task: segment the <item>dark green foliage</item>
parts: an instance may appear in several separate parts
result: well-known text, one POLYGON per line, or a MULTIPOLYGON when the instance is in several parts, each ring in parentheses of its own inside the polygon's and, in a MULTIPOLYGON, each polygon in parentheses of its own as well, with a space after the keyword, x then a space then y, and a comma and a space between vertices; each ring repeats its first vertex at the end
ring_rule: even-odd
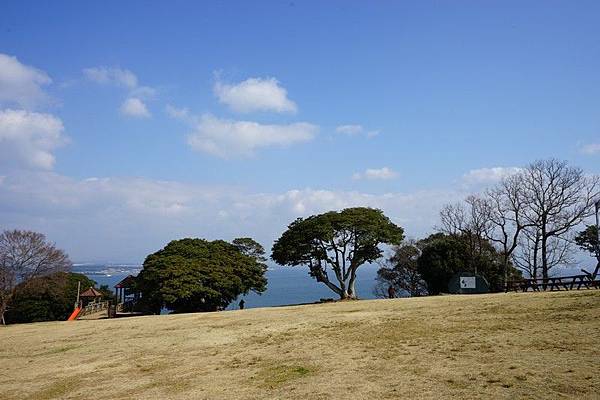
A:
POLYGON ((458 240, 454 237, 449 235, 440 234, 433 234, 423 241, 423 247, 422 254, 418 260, 418 270, 421 275, 427 284, 429 293, 434 295, 443 292, 447 292, 447 285, 452 275, 457 272, 465 269, 465 255, 467 252, 467 247, 464 241, 458 240))
MULTIPOLYGON (((473 241, 463 235, 449 235, 438 233, 420 241, 422 253, 417 262, 419 273, 426 282, 429 294, 439 294, 448 290, 448 283, 452 275, 462 271, 469 272, 476 272, 486 278, 490 286, 491 291, 503 291, 503 262, 502 255, 486 240, 477 240, 480 244, 476 252, 471 251, 470 245, 473 241)), ((509 280, 520 276, 519 272, 511 265, 509 269, 509 280)))
POLYGON ((358 207, 345 209, 339 212, 334 211, 295 220, 274 244, 271 258, 279 264, 292 266, 305 265, 309 267, 311 276, 326 285, 343 299, 356 297, 354 286, 357 269, 363 264, 373 262, 382 256, 383 251, 379 246, 383 244, 399 244, 403 238, 403 229, 392 223, 380 210, 369 208, 358 207), (334 273, 337 284, 330 280, 328 269, 334 273))
POLYGON ((598 240, 598 228, 594 225, 588 225, 585 230, 579 232, 575 239, 576 244, 583 250, 590 253, 594 257, 598 257, 600 262, 600 243, 598 240))
POLYGON ((81 282, 81 291, 95 285, 95 282, 84 275, 76 273, 59 272, 51 275, 33 279, 23 284, 18 287, 16 296, 10 304, 6 316, 7 323, 15 323, 34 322, 58 320, 66 320, 73 310, 77 297, 77 290, 78 282, 81 282))
MULTIPOLYGON (((245 254, 236 245, 220 240, 210 242, 202 239, 187 239, 171 241, 164 249, 148 256, 144 262, 143 268, 136 280, 137 289, 141 291, 143 305, 148 312, 159 313, 161 308, 165 307, 175 312, 213 311, 227 307, 239 294, 246 294, 250 291, 260 293, 266 290, 267 281, 264 275, 267 266, 254 256, 245 254)), ((249 244, 248 240, 243 243, 249 244)))
POLYGON ((377 272, 377 284, 375 290, 375 294, 380 297, 387 297, 389 285, 393 287, 399 295, 406 294, 412 296, 421 296, 427 294, 427 285, 421 276, 418 270, 418 260, 421 254, 420 242, 406 242, 394 247, 392 256, 387 261, 377 272))
POLYGON ((596 267, 592 274, 593 280, 597 276, 600 271, 600 242, 598 239, 598 227, 594 225, 588 225, 585 230, 579 232, 575 239, 576 244, 583 250, 590 253, 592 257, 596 257, 597 261, 596 267))
POLYGON ((232 241, 232 243, 241 253, 254 258, 259 262, 262 263, 266 262, 265 251, 263 246, 251 238, 246 237, 242 238, 237 238, 232 241))

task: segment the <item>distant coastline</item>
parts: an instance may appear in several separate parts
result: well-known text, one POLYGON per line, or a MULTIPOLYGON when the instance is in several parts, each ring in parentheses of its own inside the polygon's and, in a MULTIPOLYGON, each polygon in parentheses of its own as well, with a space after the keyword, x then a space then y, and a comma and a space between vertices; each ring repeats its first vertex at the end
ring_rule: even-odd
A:
MULTIPOLYGON (((266 292, 261 295, 250 293, 243 297, 247 308, 282 306, 293 304, 305 304, 317 302, 322 298, 332 298, 332 292, 325 286, 315 284, 315 280, 308 275, 308 269, 303 267, 283 267, 270 265, 266 273, 268 284, 266 292)), ((111 263, 74 263, 73 272, 81 273, 96 281, 98 285, 108 285, 112 290, 116 283, 129 275, 137 275, 143 267, 139 264, 111 263)), ((360 299, 372 299, 377 297, 373 294, 378 266, 374 265, 364 265, 359 271, 357 281, 357 291, 360 299)), ((236 300, 227 309, 234 309, 238 308, 236 300)))

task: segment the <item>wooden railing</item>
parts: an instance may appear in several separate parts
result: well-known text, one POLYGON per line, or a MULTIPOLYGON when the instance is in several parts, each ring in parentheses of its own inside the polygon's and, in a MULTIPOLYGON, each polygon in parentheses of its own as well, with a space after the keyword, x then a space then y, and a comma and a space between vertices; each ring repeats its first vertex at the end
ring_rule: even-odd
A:
POLYGON ((600 280, 595 280, 589 275, 573 275, 575 276, 556 277, 529 279, 524 279, 516 281, 508 281, 506 287, 506 292, 511 291, 521 291, 525 292, 530 290, 533 291, 550 291, 573 290, 600 288, 600 280))
POLYGON ((84 307, 82 309, 78 316, 79 317, 87 315, 108 309, 110 302, 111 301, 103 301, 101 302, 93 302, 88 304, 84 307))

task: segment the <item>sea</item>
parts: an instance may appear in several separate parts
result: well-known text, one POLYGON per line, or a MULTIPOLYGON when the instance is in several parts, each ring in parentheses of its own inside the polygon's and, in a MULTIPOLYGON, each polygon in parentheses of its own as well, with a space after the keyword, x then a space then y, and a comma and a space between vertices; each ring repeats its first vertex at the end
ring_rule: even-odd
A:
MULTIPOLYGON (((266 275, 268 281, 267 290, 260 295, 252 292, 239 298, 228 306, 228 310, 239 308, 238 303, 243 298, 245 302, 245 308, 268 307, 298 304, 314 303, 324 299, 330 298, 334 299, 338 296, 323 284, 318 282, 313 278, 309 276, 307 267, 291 267, 269 266, 266 275)), ((134 264, 109 264, 80 263, 73 266, 73 272, 82 273, 96 282, 98 286, 107 284, 113 291, 115 285, 130 274, 136 276, 141 270, 142 266, 134 264)), ((358 297, 362 299, 371 299, 376 297, 373 291, 375 287, 378 265, 363 265, 357 272, 356 288, 358 297)))

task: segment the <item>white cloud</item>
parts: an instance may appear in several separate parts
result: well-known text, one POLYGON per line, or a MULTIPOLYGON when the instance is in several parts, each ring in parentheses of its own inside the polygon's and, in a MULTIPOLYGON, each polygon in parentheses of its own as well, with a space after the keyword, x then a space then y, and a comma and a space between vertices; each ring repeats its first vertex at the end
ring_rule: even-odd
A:
POLYGON ((90 68, 83 69, 84 76, 88 79, 94 82, 104 84, 112 84, 125 87, 131 89, 136 88, 138 84, 138 80, 135 74, 129 70, 116 67, 94 67, 90 68))
POLYGON ((462 179, 464 183, 469 184, 488 184, 495 183, 500 181, 504 178, 511 175, 515 174, 521 171, 522 169, 518 167, 494 167, 492 168, 487 168, 475 169, 470 171, 463 175, 462 179))
POLYGON ((144 102, 138 98, 127 98, 123 103, 120 108, 121 113, 128 116, 139 118, 147 118, 151 116, 151 115, 146 106, 144 102))
POLYGON ((298 110, 296 104, 287 98, 287 90, 281 86, 279 82, 274 78, 250 78, 237 84, 228 84, 217 80, 214 85, 214 92, 221 103, 225 104, 235 112, 246 113, 258 111, 272 111, 280 113, 287 112, 295 113, 298 110))
POLYGON ((170 240, 185 237, 223 238, 227 240, 249 235, 257 239, 268 249, 273 242, 296 217, 349 207, 364 206, 380 208, 396 223, 405 228, 407 235, 418 237, 428 234, 438 222, 438 211, 444 203, 458 200, 464 197, 464 193, 442 191, 419 191, 412 193, 371 194, 352 191, 338 191, 304 188, 272 193, 258 193, 232 187, 214 187, 144 179, 120 178, 100 178, 76 180, 53 173, 21 171, 18 175, 8 174, 0 187, 0 219, 6 228, 32 229, 46 233, 50 239, 67 250, 75 261, 142 261, 144 256, 163 247, 170 240))
POLYGON ((67 139, 63 134, 64 128, 61 120, 53 115, 19 110, 6 109, 0 111, 0 165, 17 166, 31 168, 51 169, 55 161, 53 150, 66 143, 67 139))
POLYGON ((312 140, 319 130, 317 126, 303 122, 284 125, 270 125, 249 121, 237 121, 217 118, 209 114, 202 116, 197 124, 193 133, 189 135, 188 142, 193 149, 224 158, 252 155, 257 149, 267 147, 286 147, 298 143, 306 142, 312 140))
POLYGON ((377 169, 367 169, 361 173, 357 173, 353 174, 353 179, 356 180, 364 179, 373 180, 387 180, 395 178, 399 175, 391 169, 387 167, 377 169))
POLYGON ((188 108, 180 108, 167 104, 165 108, 165 112, 172 118, 176 119, 185 120, 189 118, 190 117, 190 113, 188 108))
POLYGON ((358 124, 348 124, 346 125, 340 125, 335 128, 337 133, 344 134, 350 136, 354 136, 363 135, 367 138, 373 138, 379 135, 380 132, 377 130, 371 130, 367 131, 362 125, 358 124))
POLYGON ((26 108, 34 107, 34 105, 44 101, 48 98, 42 87, 51 83, 52 81, 46 73, 33 67, 23 64, 15 57, 0 53, 0 105, 4 104, 11 106, 17 105, 26 108))
POLYGON ((600 154, 600 143, 589 143, 591 144, 586 144, 581 146, 579 151, 583 154, 588 155, 593 155, 600 154))
POLYGON ((147 86, 140 86, 137 77, 132 71, 116 67, 104 67, 99 67, 87 68, 83 70, 84 76, 91 81, 102 84, 110 84, 122 87, 128 89, 128 95, 120 107, 120 112, 124 115, 137 118, 147 118, 151 116, 146 104, 146 101, 155 99, 157 94, 157 89, 147 86))
POLYGON ((145 99, 151 99, 155 98, 157 94, 157 90, 151 87, 147 86, 140 86, 131 90, 129 94, 131 97, 135 97, 145 99))
POLYGON ((347 125, 341 125, 337 127, 336 128, 336 132, 339 133, 350 135, 356 135, 362 133, 365 129, 361 126, 363 125, 354 124, 351 124, 347 125))

